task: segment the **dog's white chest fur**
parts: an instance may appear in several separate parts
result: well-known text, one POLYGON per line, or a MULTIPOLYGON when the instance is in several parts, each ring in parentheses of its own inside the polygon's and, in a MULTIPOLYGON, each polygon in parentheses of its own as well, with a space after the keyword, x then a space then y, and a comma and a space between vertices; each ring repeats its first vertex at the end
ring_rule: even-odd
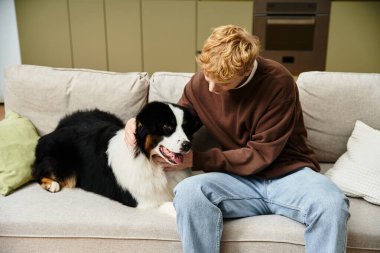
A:
POLYGON ((153 208, 159 206, 165 202, 169 202, 173 200, 173 189, 179 182, 189 176, 191 175, 189 170, 170 172, 164 172, 161 166, 159 166, 153 163, 142 154, 140 154, 136 157, 134 157, 134 150, 125 143, 124 138, 124 130, 121 130, 110 140, 107 152, 108 156, 108 164, 112 169, 117 181, 121 188, 130 192, 138 203, 137 208, 153 208))

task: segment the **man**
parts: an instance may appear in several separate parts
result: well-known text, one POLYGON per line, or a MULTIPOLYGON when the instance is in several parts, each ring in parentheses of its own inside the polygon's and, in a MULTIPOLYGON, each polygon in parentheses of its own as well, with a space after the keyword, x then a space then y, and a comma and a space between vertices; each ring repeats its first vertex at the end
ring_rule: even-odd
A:
MULTIPOLYGON (((269 214, 276 214, 288 217, 305 225, 306 252, 311 253, 329 252, 334 253, 345 252, 346 246, 347 222, 349 215, 347 198, 329 179, 318 173, 320 169, 312 151, 306 144, 307 133, 305 128, 296 84, 287 69, 278 63, 258 56, 259 46, 258 40, 241 27, 229 25, 216 28, 205 42, 201 53, 197 60, 202 70, 194 75, 185 88, 179 104, 190 108, 199 119, 210 131, 221 145, 222 149, 213 148, 205 152, 194 151, 185 156, 183 164, 172 166, 164 163, 165 170, 178 170, 190 167, 194 170, 209 172, 188 178, 175 187, 174 205, 177 212, 177 226, 183 245, 184 252, 220 252, 220 243, 223 227, 223 218, 237 218, 269 214)), ((126 142, 133 146, 135 123, 133 119, 126 124, 126 142)), ((156 162, 163 163, 158 157, 156 162)))

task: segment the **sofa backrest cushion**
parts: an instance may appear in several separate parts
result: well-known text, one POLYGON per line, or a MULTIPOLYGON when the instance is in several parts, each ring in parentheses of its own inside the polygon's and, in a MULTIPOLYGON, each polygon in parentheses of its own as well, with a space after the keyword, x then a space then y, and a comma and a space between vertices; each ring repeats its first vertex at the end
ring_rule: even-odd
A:
POLYGON ((35 125, 40 135, 46 134, 52 131, 56 126, 60 118, 67 114, 76 110, 80 110, 98 108, 115 114, 125 121, 136 115, 139 110, 146 104, 148 93, 148 76, 146 72, 141 73, 137 72, 131 73, 119 73, 80 69, 74 69, 56 68, 28 65, 15 65, 7 68, 5 74, 5 109, 14 111, 27 118, 35 125))
POLYGON ((360 120, 376 129, 380 129, 380 74, 352 73, 324 72, 314 72, 302 72, 297 80, 303 112, 305 124, 308 132, 308 139, 309 145, 315 150, 318 161, 323 162, 335 162, 346 150, 346 145, 349 137, 355 125, 356 120, 360 120))
POLYGON ((193 73, 184 73, 162 72, 155 72, 151 77, 149 81, 150 85, 150 88, 148 102, 155 101, 164 101, 173 103, 177 103, 181 96, 185 86, 189 81, 193 75, 193 73))

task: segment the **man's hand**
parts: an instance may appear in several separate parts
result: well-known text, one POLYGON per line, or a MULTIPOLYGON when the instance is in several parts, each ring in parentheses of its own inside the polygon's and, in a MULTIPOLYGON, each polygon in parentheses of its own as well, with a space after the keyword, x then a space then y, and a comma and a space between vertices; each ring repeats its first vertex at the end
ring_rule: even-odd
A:
POLYGON ((127 144, 133 148, 135 148, 136 144, 135 132, 136 130, 136 119, 134 118, 130 118, 132 119, 129 119, 125 126, 125 137, 124 139, 126 143, 127 144))
POLYGON ((183 170, 189 168, 191 168, 193 165, 193 152, 191 151, 185 154, 184 153, 184 158, 183 163, 175 165, 169 164, 171 163, 166 162, 166 160, 161 157, 157 155, 153 156, 153 161, 158 164, 162 166, 166 172, 170 171, 174 171, 183 170))

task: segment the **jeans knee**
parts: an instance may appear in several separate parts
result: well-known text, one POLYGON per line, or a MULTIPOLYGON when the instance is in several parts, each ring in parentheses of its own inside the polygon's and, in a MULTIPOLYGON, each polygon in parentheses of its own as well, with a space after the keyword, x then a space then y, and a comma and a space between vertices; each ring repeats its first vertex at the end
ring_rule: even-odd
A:
POLYGON ((342 222, 340 221, 346 222, 350 215, 349 212, 349 200, 343 193, 339 192, 338 193, 332 194, 324 198, 319 204, 320 205, 318 209, 320 213, 320 215, 322 215, 331 221, 342 222))
POLYGON ((174 192, 174 198, 173 202, 176 209, 183 207, 187 208, 185 209, 199 208, 199 205, 206 205, 211 203, 215 205, 218 199, 220 198, 217 192, 218 191, 216 177, 219 175, 214 175, 211 173, 207 173, 209 174, 205 174, 189 177, 182 181, 175 187, 174 192))
POLYGON ((185 205, 192 205, 197 202, 197 198, 199 198, 200 191, 200 187, 198 182, 192 177, 189 177, 179 183, 174 189, 174 199, 173 201, 176 208, 185 205))

